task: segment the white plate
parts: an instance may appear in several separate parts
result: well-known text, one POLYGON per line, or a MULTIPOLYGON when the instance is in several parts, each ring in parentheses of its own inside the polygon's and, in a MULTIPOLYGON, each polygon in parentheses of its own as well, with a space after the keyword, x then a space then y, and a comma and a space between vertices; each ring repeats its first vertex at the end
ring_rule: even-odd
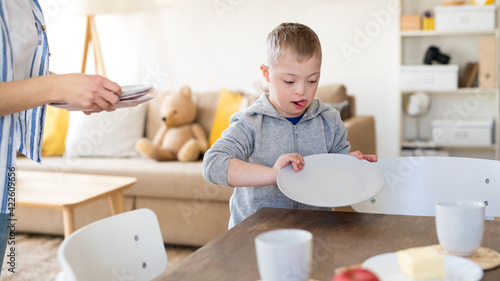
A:
POLYGON ((136 99, 140 97, 148 94, 154 91, 154 88, 151 88, 147 90, 142 92, 132 93, 127 93, 124 95, 122 91, 122 95, 119 98, 119 100, 129 100, 136 99))
POLYGON ((309 205, 327 207, 334 207, 345 206, 358 203, 369 199, 379 192, 383 185, 384 179, 383 173, 376 165, 365 160, 360 160, 353 156, 340 154, 319 154, 304 157, 305 164, 303 169, 298 172, 294 171, 291 165, 287 166, 280 171, 277 178, 277 183, 279 188, 285 195, 294 200, 309 205))
MULTIPOLYGON (((125 100, 120 101, 112 106, 111 109, 115 109, 131 107, 136 106, 150 100, 154 98, 155 97, 149 96, 142 96, 140 97, 135 99, 125 100)), ((70 111, 93 111, 91 110, 84 110, 81 108, 71 105, 64 103, 65 104, 58 103, 56 104, 50 104, 51 106, 70 111)))
MULTIPOLYGON (((137 98, 141 96, 143 96, 154 91, 154 88, 150 85, 131 85, 127 86, 123 86, 121 87, 122 91, 122 93, 119 98, 121 100, 125 100, 137 98)), ((56 102, 54 103, 50 103, 51 107, 52 106, 58 107, 58 105, 67 105, 67 103, 65 102, 56 102)), ((72 108, 74 107, 69 107, 72 108)))
MULTIPOLYGON (((481 279, 483 275, 483 271, 479 265, 467 259, 461 257, 449 255, 443 255, 444 259, 445 274, 445 278, 441 279, 429 279, 425 281, 477 281, 481 279)), ((399 266, 396 253, 387 253, 372 257, 366 260, 362 265, 363 268, 366 268, 372 271, 383 281, 413 281, 401 271, 399 266)))
POLYGON ((126 85, 128 86, 123 86, 121 87, 122 91, 120 98, 124 98, 129 96, 150 91, 150 90, 154 88, 150 85, 126 85))

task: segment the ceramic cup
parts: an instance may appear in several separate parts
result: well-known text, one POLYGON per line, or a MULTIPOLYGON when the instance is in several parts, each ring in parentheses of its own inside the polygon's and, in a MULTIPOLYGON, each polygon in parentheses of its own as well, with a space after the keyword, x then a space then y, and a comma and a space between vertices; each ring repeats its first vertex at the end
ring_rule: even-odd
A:
POLYGON ((480 247, 484 232, 485 206, 482 202, 468 201, 459 201, 457 202, 444 202, 436 204, 436 229, 439 242, 442 247, 453 255, 464 256, 470 256, 474 251, 480 247))
POLYGON ((260 276, 263 281, 279 281, 288 280, 307 281, 310 274, 312 259, 312 241, 313 235, 308 231, 297 229, 280 229, 262 233, 255 238, 255 244, 258 267, 260 276))

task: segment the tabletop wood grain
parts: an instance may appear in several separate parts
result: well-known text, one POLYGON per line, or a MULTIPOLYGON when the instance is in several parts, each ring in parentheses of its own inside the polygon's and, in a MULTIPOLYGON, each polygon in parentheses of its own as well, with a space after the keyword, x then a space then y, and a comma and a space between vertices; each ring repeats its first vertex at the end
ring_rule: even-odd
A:
MULTIPOLYGON (((313 248, 313 260, 311 278, 323 281, 330 281, 334 275, 336 268, 361 263, 370 257, 411 247, 423 246, 438 244, 434 217, 408 216, 339 212, 294 210, 282 209, 263 208, 233 228, 222 234, 169 270, 160 280, 212 280, 216 281, 227 280, 246 280, 255 281, 259 279, 255 250, 254 238, 260 233, 270 230, 284 228, 295 228, 309 230, 314 235, 313 248)), ((500 252, 500 221, 487 221, 485 225, 485 233, 482 245, 493 250, 500 252)), ((500 267, 486 271, 482 280, 500 280, 500 267)))

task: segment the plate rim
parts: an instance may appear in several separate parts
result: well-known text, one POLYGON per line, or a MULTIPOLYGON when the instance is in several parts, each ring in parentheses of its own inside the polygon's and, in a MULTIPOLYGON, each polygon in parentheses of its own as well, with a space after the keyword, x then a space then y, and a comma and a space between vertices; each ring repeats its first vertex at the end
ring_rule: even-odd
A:
MULTIPOLYGON (((144 95, 148 94, 154 91, 154 89, 153 85, 147 84, 138 84, 136 85, 128 85, 120 86, 123 90, 123 87, 133 87, 135 86, 142 87, 142 89, 133 91, 130 93, 126 93, 125 96, 122 89, 122 95, 119 96, 120 100, 122 98, 126 98, 130 96, 135 94, 144 93, 144 95)), ((55 102, 47 104, 53 106, 62 105, 68 105, 68 103, 59 101, 60 102, 55 102)))
POLYGON ((155 91, 156 90, 152 87, 148 89, 149 90, 139 92, 135 92, 135 93, 124 96, 123 97, 123 93, 119 98, 119 101, 124 101, 137 99, 141 97, 151 93, 155 91))
MULTIPOLYGON (((128 85, 120 86, 122 90, 122 95, 119 97, 126 97, 129 95, 133 95, 133 94, 145 92, 150 90, 154 87, 150 84, 137 84, 133 85, 128 85), (128 90, 129 92, 133 92, 131 93, 125 93, 127 94, 123 95, 124 90, 122 89, 125 87, 137 87, 140 89, 132 90, 128 90)), ((126 90, 125 92, 127 92, 126 90)))
MULTIPOLYGON (((135 99, 121 100, 117 103, 113 105, 112 109, 117 109, 133 107, 141 104, 150 100, 154 98, 153 96, 144 95, 135 99), (129 104, 140 101, 138 103, 130 105, 129 104)), ((94 112, 91 110, 86 110, 64 103, 66 104, 49 104, 52 106, 61 109, 69 111, 82 111, 94 112)))
MULTIPOLYGON (((476 280, 478 281, 482 279, 484 275, 484 272, 482 268, 476 263, 463 257, 452 255, 445 254, 441 254, 445 260, 445 264, 447 259, 448 260, 459 260, 462 262, 468 263, 476 268, 480 274, 480 276, 478 276, 476 280)), ((389 253, 384 253, 380 254, 370 257, 363 262, 361 266, 363 267, 361 268, 367 268, 366 263, 385 256, 389 256, 394 257, 397 263, 397 252, 387 252, 389 253)), ((429 279, 432 281, 432 280, 437 281, 446 281, 446 275, 445 278, 439 279, 429 279)), ((412 280, 409 277, 408 280, 412 280)), ((403 272, 400 273, 404 274, 403 272)))

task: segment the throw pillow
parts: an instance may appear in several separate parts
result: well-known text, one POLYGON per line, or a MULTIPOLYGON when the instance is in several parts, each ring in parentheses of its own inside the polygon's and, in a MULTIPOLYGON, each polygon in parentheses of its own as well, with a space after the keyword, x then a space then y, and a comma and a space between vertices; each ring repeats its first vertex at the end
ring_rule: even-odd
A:
POLYGON ((224 130, 229 126, 229 122, 231 115, 239 111, 242 100, 243 95, 238 93, 233 93, 227 90, 222 89, 220 95, 219 101, 215 115, 214 121, 209 137, 209 146, 211 146, 221 135, 224 130))
POLYGON ((330 84, 332 85, 322 86, 318 87, 316 94, 316 98, 317 97, 322 101, 326 103, 338 103, 348 99, 347 92, 347 91, 344 85, 340 84, 330 84))
POLYGON ((348 111, 349 101, 348 100, 344 100, 344 101, 337 103, 324 103, 328 106, 339 111, 340 115, 342 120, 345 120, 347 116, 348 111))
POLYGON ((41 152, 42 156, 62 156, 65 150, 65 141, 68 128, 69 112, 65 110, 56 108, 51 106, 47 106, 44 129, 42 148, 41 152))
POLYGON ((103 112, 92 114, 88 116, 81 112, 70 112, 69 126, 66 141, 66 151, 64 156, 69 157, 134 157, 138 156, 135 147, 136 141, 144 135, 145 119, 146 115, 147 103, 135 107, 118 109, 112 112, 103 112))

